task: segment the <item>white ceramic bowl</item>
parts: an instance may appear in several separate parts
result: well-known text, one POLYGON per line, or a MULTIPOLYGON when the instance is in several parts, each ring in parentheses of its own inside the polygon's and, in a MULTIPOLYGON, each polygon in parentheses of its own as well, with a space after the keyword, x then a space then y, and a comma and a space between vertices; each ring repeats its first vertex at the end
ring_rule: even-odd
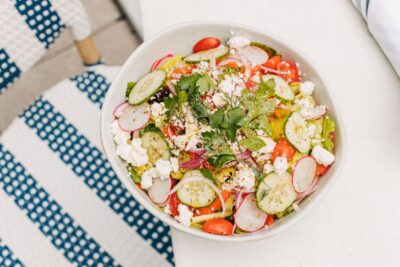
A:
POLYGON ((167 224, 181 231, 197 236, 215 240, 236 242, 261 239, 277 234, 295 223, 309 211, 323 196, 336 180, 345 159, 346 146, 343 122, 333 99, 328 90, 333 90, 323 80, 318 72, 306 57, 286 42, 271 34, 247 26, 217 22, 196 22, 177 25, 167 29, 140 45, 127 60, 113 82, 108 91, 103 104, 101 120, 101 136, 104 149, 110 163, 119 178, 134 197, 139 202, 151 213, 167 224), (123 101, 127 82, 136 80, 149 71, 151 65, 154 61, 168 53, 181 54, 185 55, 191 53, 192 46, 200 39, 209 36, 214 36, 219 38, 225 43, 231 35, 230 30, 238 35, 247 37, 251 40, 267 44, 281 51, 285 58, 293 59, 300 63, 301 70, 307 74, 307 78, 316 84, 315 99, 328 107, 329 114, 335 121, 337 125, 336 136, 336 160, 334 164, 320 181, 318 190, 300 204, 301 211, 293 213, 276 222, 268 231, 264 230, 255 233, 232 236, 222 236, 205 233, 197 229, 183 226, 157 208, 143 191, 139 190, 131 180, 126 168, 115 152, 115 146, 110 129, 113 118, 112 113, 115 107, 123 101))

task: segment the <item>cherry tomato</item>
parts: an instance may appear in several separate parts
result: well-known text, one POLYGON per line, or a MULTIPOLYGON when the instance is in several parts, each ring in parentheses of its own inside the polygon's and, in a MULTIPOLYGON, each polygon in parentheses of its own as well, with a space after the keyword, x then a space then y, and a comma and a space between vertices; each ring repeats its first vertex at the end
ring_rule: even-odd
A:
POLYGON ((165 137, 171 139, 176 136, 177 136, 176 131, 175 133, 174 127, 173 127, 170 125, 166 126, 163 130, 163 133, 165 137))
POLYGON ((206 222, 203 226, 203 231, 210 233, 221 235, 232 235, 233 231, 233 224, 227 220, 218 218, 219 219, 213 219, 206 221, 206 222))
POLYGON ((286 157, 287 160, 290 161, 294 155, 296 151, 290 144, 286 139, 285 137, 281 137, 278 141, 272 154, 272 158, 273 162, 277 157, 286 157))
POLYGON ((211 49, 216 48, 220 46, 221 42, 218 38, 212 37, 206 37, 197 42, 193 47, 193 52, 196 53, 202 51, 211 49))
MULTIPOLYGON (((215 212, 221 208, 222 206, 221 202, 219 198, 217 198, 213 203, 206 207, 195 209, 194 214, 194 216, 196 216, 214 213, 215 212)), ((223 190, 221 194, 222 194, 222 198, 224 199, 224 202, 230 197, 231 193, 231 192, 227 190, 223 190)))
POLYGON ((174 193, 170 196, 169 201, 169 203, 171 216, 173 216, 174 217, 179 215, 178 207, 181 203, 176 193, 174 193))
POLYGON ((316 172, 316 175, 321 176, 323 175, 329 170, 330 166, 326 166, 318 164, 316 172))
POLYGON ((281 61, 277 66, 277 70, 282 71, 287 73, 285 74, 279 74, 279 76, 285 79, 289 84, 293 82, 297 82, 301 81, 301 79, 298 72, 298 69, 295 63, 291 61, 287 60, 288 61, 281 61))
POLYGON ((268 215, 266 220, 265 225, 269 226, 273 224, 275 220, 275 219, 274 215, 268 215))
POLYGON ((276 56, 271 57, 267 62, 262 65, 266 67, 266 68, 277 69, 278 64, 281 62, 281 57, 280 55, 276 55, 276 56))

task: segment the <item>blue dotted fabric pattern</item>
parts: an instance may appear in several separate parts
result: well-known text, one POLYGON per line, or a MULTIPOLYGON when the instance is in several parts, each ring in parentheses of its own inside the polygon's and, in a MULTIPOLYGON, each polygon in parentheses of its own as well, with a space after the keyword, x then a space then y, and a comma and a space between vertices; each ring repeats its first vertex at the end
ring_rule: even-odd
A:
POLYGON ((0 266, 5 267, 23 267, 25 266, 15 255, 9 247, 2 242, 1 237, 0 240, 0 266))
POLYGON ((70 80, 75 84, 78 89, 82 92, 95 104, 101 108, 103 101, 109 86, 110 85, 105 78, 105 77, 93 71, 87 71, 82 74, 70 77, 70 80))
POLYGON ((13 0, 14 4, 16 8, 21 15, 25 20, 27 24, 34 32, 38 40, 44 44, 47 49, 52 42, 56 39, 65 28, 65 26, 62 22, 58 14, 51 5, 51 4, 48 0, 34 1, 29 0, 25 1, 19 1, 13 0))
POLYGON ((46 237, 48 237, 53 245, 62 252, 65 257, 72 263, 78 266, 120 266, 108 253, 101 249, 94 239, 88 236, 84 229, 75 222, 70 215, 63 211, 60 205, 54 200, 50 196, 37 182, 15 158, 15 157, 0 144, 0 184, 4 190, 25 213, 46 237))
POLYGON ((6 51, 4 49, 0 49, 0 94, 18 77, 22 74, 20 70, 17 66, 10 58, 6 51))
POLYGON ((35 131, 39 138, 46 142, 50 149, 55 152, 66 165, 70 166, 74 173, 82 179, 88 187, 95 191, 102 200, 109 205, 111 209, 122 217, 125 222, 129 225, 141 236, 146 240, 160 253, 170 262, 173 263, 173 256, 172 245, 169 233, 169 228, 146 210, 136 201, 124 187, 115 174, 112 169, 104 154, 99 150, 71 124, 70 124, 62 114, 56 111, 52 104, 40 97, 28 108, 21 115, 27 125, 35 131))

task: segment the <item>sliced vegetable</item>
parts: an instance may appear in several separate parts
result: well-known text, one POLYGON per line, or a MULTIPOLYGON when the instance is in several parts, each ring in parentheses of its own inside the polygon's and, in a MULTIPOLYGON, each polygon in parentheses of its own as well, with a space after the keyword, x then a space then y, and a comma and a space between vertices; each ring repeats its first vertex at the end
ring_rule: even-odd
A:
POLYGON ((292 178, 293 187, 297 193, 302 193, 306 191, 311 185, 313 181, 316 174, 317 166, 317 164, 314 158, 310 156, 305 156, 300 159, 296 164, 293 171, 292 178))
POLYGON ((141 78, 139 80, 135 85, 130 92, 128 100, 129 104, 133 105, 137 105, 142 103, 148 100, 152 96, 161 88, 162 88, 165 82, 166 78, 166 73, 161 70, 155 70, 145 75, 141 78))
POLYGON ((146 149, 149 160, 152 164, 155 164, 158 160, 162 159, 163 160, 168 160, 170 157, 170 150, 168 144, 162 135, 156 132, 148 131, 143 134, 142 139, 142 146, 146 149))
POLYGON ((325 174, 329 169, 331 165, 327 166, 320 164, 317 167, 316 171, 316 175, 321 176, 325 174))
POLYGON ((271 58, 277 56, 279 56, 280 53, 278 51, 271 47, 267 45, 261 43, 255 42, 251 42, 250 44, 251 46, 255 46, 260 48, 264 50, 266 52, 267 52, 269 57, 271 58))
POLYGON ((169 201, 170 215, 174 217, 179 215, 179 212, 178 207, 181 203, 176 193, 170 193, 169 201))
POLYGON ((301 81, 301 78, 299 74, 298 69, 295 63, 291 61, 287 60, 285 61, 281 61, 277 66, 277 70, 287 73, 285 74, 280 74, 279 76, 286 80, 288 83, 297 82, 301 81))
POLYGON ((315 192, 318 187, 319 178, 315 177, 312 183, 307 190, 302 193, 299 194, 297 198, 296 203, 300 203, 305 197, 315 192))
POLYGON ((278 65, 281 61, 281 57, 280 55, 276 55, 274 56, 269 58, 267 62, 264 65, 263 63, 263 67, 271 69, 276 70, 278 65))
POLYGON ((220 39, 213 37, 207 37, 198 41, 193 47, 193 52, 196 53, 202 51, 211 49, 219 47, 221 43, 220 39))
POLYGON ((126 108, 129 104, 127 102, 123 102, 121 103, 114 109, 113 114, 114 118, 117 119, 122 115, 122 113, 126 108))
POLYGON ((335 123, 328 117, 326 117, 323 121, 323 133, 322 131, 323 144, 324 148, 331 152, 332 152, 334 147, 334 143, 333 141, 334 137, 335 123))
POLYGON ((206 222, 203 227, 203 231, 214 234, 223 235, 232 235, 233 233, 233 224, 227 220, 226 219, 216 218, 218 219, 213 219, 206 222))
POLYGON ((122 112, 121 113, 118 119, 118 122, 121 129, 128 132, 131 132, 141 128, 147 123, 150 117, 150 107, 147 103, 143 103, 143 104, 136 106, 126 105, 122 112))
POLYGON ((243 200, 237 210, 235 214, 235 222, 238 227, 243 230, 247 232, 253 232, 258 230, 264 226, 267 218, 267 214, 266 214, 261 210, 257 207, 256 200, 253 194, 248 194, 243 200))
MULTIPOLYGON (((208 214, 214 213, 215 212, 222 208, 222 204, 220 199, 218 197, 213 203, 206 207, 196 209, 194 212, 194 216, 198 216, 208 214)), ((221 194, 224 201, 224 202, 230 197, 232 193, 230 191, 226 190, 223 190, 221 194)))
POLYGON ((262 49, 258 47, 249 45, 251 46, 246 46, 242 48, 240 48, 239 53, 241 56, 246 58, 248 63, 251 64, 257 64, 257 65, 266 63, 267 62, 269 57, 267 53, 262 49))
POLYGON ((277 157, 284 157, 289 161, 292 159, 296 152, 296 151, 287 140, 285 137, 281 137, 278 141, 276 145, 272 154, 272 158, 273 162, 277 157))
POLYGON ((198 63, 201 61, 210 61, 212 58, 217 59, 221 58, 225 56, 229 53, 229 51, 227 47, 220 47, 216 48, 203 51, 198 52, 194 54, 188 56, 183 60, 188 63, 198 63))
POLYGON ((306 154, 310 151, 311 147, 311 139, 309 135, 307 126, 306 122, 298 112, 293 112, 286 121, 284 131, 286 137, 289 142, 301 153, 306 154))
POLYGON ((153 63, 151 67, 151 71, 153 71, 159 67, 162 62, 163 62, 169 58, 174 57, 174 55, 172 54, 168 54, 163 57, 157 60, 153 63))
POLYGON ((169 193, 171 189, 173 184, 171 178, 166 179, 162 180, 158 178, 153 180, 153 184, 148 190, 148 194, 151 200, 155 203, 159 205, 163 205, 166 204, 169 196, 169 193))
POLYGON ((268 214, 276 214, 284 211, 297 199, 297 194, 293 187, 292 182, 292 178, 289 173, 285 173, 281 175, 276 173, 272 173, 268 175, 260 182, 256 192, 256 196, 258 207, 262 210, 268 214))
POLYGON ((180 55, 175 55, 175 56, 167 58, 167 59, 160 63, 159 68, 159 69, 164 71, 165 73, 169 73, 173 68, 174 67, 182 60, 182 56, 180 55))
POLYGON ((268 81, 270 79, 274 79, 275 83, 275 88, 274 86, 275 94, 276 96, 282 100, 286 101, 290 101, 294 100, 295 96, 292 90, 286 81, 279 77, 275 75, 274 75, 266 74, 268 75, 264 75, 263 78, 264 81, 268 81))

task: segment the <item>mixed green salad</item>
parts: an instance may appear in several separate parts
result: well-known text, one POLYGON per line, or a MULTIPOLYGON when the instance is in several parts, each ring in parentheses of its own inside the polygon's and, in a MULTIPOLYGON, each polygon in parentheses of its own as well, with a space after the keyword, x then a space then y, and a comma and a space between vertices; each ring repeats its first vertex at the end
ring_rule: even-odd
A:
POLYGON ((149 73, 137 80, 127 83, 124 102, 114 109, 115 120, 111 126, 117 153, 126 164, 132 179, 140 189, 146 192, 154 204, 183 225, 195 227, 212 234, 227 235, 248 233, 271 227, 275 221, 299 209, 298 203, 317 189, 319 180, 334 162, 334 143, 335 124, 327 114, 327 108, 317 103, 313 96, 316 85, 311 81, 305 81, 298 64, 268 45, 252 41, 240 36, 233 36, 224 44, 216 37, 206 37, 194 45, 192 54, 185 56, 168 54, 154 62, 149 73))

